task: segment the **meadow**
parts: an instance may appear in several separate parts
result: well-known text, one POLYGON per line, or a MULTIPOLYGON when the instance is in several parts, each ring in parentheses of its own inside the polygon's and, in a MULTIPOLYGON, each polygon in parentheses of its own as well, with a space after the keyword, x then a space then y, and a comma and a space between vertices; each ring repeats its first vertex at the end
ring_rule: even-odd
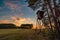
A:
POLYGON ((0 40, 49 40, 48 35, 47 35, 44 33, 40 33, 36 34, 38 33, 34 31, 36 30, 30 29, 0 29, 0 40))

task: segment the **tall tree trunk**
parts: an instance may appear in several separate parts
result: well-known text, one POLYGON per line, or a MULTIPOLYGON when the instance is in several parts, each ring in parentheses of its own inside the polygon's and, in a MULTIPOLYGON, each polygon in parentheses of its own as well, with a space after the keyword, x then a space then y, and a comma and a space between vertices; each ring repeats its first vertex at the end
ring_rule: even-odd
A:
MULTIPOLYGON (((58 21, 59 11, 57 7, 56 2, 57 1, 53 0, 54 5, 55 15, 58 21)), ((59 33, 60 35, 59 26, 58 27, 57 25, 56 30, 57 35, 55 35, 59 38, 57 39, 60 40, 60 36, 59 33)), ((59 24, 58 22, 57 24, 59 24)))
POLYGON ((48 9, 48 5, 46 3, 46 9, 49 21, 51 29, 52 30, 54 29, 52 27, 54 26, 52 26, 49 14, 48 9))
MULTIPOLYGON (((47 0, 45 1, 49 7, 53 17, 54 21, 54 23, 56 31, 57 34, 59 33, 58 26, 57 22, 56 17, 54 14, 54 11, 51 6, 50 1, 51 0, 47 0)), ((57 35, 57 36, 58 36, 59 35, 57 35)))

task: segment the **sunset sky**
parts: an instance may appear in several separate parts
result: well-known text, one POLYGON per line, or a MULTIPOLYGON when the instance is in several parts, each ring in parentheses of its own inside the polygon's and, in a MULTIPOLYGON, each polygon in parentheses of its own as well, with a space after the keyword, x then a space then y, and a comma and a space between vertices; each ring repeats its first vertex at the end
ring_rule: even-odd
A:
POLYGON ((4 23, 9 24, 7 23, 12 23, 18 26, 20 26, 22 24, 27 24, 27 23, 31 24, 31 23, 35 24, 35 22, 36 18, 35 20, 36 16, 35 11, 33 11, 30 7, 29 9, 28 4, 29 3, 25 2, 27 0, 0 0, 0 24, 4 23))

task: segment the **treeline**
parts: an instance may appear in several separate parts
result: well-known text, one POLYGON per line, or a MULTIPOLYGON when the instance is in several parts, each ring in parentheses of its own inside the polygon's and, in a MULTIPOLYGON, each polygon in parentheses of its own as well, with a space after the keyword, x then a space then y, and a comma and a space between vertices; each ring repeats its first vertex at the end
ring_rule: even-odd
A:
POLYGON ((13 28, 17 28, 16 25, 12 24, 0 24, 0 29, 8 29, 13 28))
POLYGON ((0 29, 18 29, 16 28, 21 29, 19 28, 24 29, 30 29, 34 26, 33 25, 29 24, 22 24, 21 26, 17 26, 13 24, 0 24, 0 29))

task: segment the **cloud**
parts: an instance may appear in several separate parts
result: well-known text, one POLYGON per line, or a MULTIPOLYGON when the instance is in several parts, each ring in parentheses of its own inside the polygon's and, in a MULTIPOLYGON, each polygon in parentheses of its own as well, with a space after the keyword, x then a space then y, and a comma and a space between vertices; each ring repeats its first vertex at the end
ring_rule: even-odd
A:
POLYGON ((19 13, 15 14, 9 16, 11 17, 22 17, 24 15, 22 13, 19 13))
POLYGON ((0 20, 0 24, 6 24, 10 23, 9 20, 0 20))
POLYGON ((11 23, 17 25, 15 26, 19 26, 25 22, 23 21, 27 21, 25 20, 27 19, 23 18, 11 17, 10 20, 6 19, 2 20, 4 19, 0 20, 0 24, 7 24, 11 23))
POLYGON ((6 0, 4 3, 7 8, 10 9, 10 13, 13 13, 9 16, 21 17, 22 17, 23 14, 21 8, 20 4, 10 2, 6 2, 6 0))
POLYGON ((17 14, 21 14, 22 13, 21 8, 21 6, 19 4, 10 2, 4 2, 5 6, 9 9, 10 9, 11 13, 17 14))
POLYGON ((19 18, 19 17, 18 13, 17 15, 12 15, 6 16, 2 16, 0 20, 0 24, 6 23, 4 24, 11 23, 17 25, 15 26, 20 26, 20 24, 26 19, 22 18, 19 18))
POLYGON ((17 26, 20 26, 22 24, 32 24, 32 22, 31 18, 20 18, 12 16, 11 18, 13 22, 11 22, 17 26))
POLYGON ((16 4, 9 2, 4 2, 5 6, 6 6, 12 9, 13 10, 17 8, 18 6, 18 4, 16 4))
POLYGON ((3 7, 0 7, 0 11, 2 8, 3 7))

